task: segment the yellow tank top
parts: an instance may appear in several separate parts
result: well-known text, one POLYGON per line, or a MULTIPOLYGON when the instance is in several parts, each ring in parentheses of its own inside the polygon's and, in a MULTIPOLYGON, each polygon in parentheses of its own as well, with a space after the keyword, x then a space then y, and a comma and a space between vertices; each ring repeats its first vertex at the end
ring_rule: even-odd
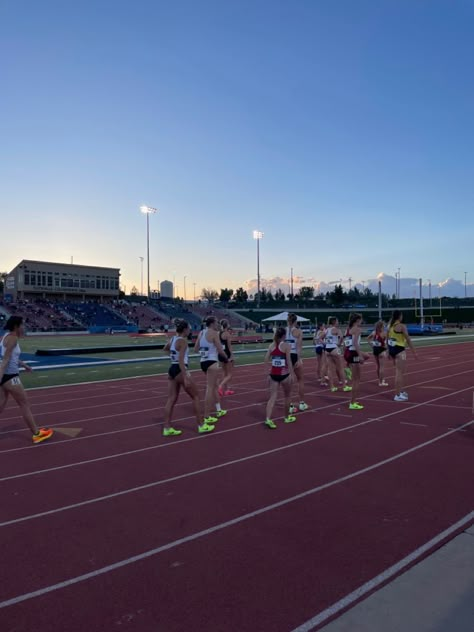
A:
POLYGON ((400 324, 398 320, 389 328, 388 337, 388 346, 395 346, 406 347, 407 342, 403 333, 396 332, 394 328, 400 324))

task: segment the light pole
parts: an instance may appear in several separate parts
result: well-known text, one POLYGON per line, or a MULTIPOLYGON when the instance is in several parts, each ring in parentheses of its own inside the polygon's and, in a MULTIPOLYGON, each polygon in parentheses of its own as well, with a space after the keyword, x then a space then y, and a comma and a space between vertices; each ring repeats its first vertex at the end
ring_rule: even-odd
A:
POLYGON ((144 257, 141 257, 140 255, 139 259, 141 263, 141 296, 143 296, 143 265, 144 257))
POLYGON ((196 284, 194 281, 193 286, 194 290, 193 295, 194 304, 196 301, 196 284))
POLYGON ((185 274, 184 279, 184 292, 183 290, 184 296, 184 301, 185 303, 187 299, 186 292, 186 280, 187 276, 185 274))
POLYGON ((257 303, 257 307, 260 308, 260 271, 259 248, 259 242, 263 237, 264 233, 257 230, 253 230, 253 237, 257 243, 257 297, 258 295, 257 303))
POLYGON ((428 279, 429 287, 429 297, 430 309, 432 306, 432 290, 431 279, 428 279))
POLYGON ((147 292, 148 302, 150 299, 150 267, 149 246, 149 218, 150 214, 156 214, 158 209, 144 205, 139 208, 141 212, 146 215, 147 221, 147 292))
POLYGON ((467 272, 464 272, 465 280, 464 284, 465 286, 465 298, 467 298, 467 272))

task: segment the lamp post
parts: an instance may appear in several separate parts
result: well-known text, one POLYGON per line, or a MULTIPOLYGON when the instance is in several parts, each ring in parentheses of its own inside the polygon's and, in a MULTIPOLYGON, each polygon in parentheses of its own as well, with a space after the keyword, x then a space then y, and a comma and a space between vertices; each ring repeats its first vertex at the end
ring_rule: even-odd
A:
POLYGON ((263 237, 264 233, 254 229, 253 233, 253 237, 257 243, 257 297, 258 295, 257 303, 257 307, 260 308, 260 267, 259 246, 259 242, 263 237))
POLYGON ((183 292, 184 294, 184 301, 185 303, 187 299, 186 292, 186 280, 187 276, 185 274, 184 279, 184 286, 183 284, 184 288, 183 292))
POLYGON ((146 215, 147 223, 147 292, 148 302, 150 299, 150 267, 149 246, 149 218, 150 214, 156 214, 158 209, 144 205, 139 208, 141 212, 146 215))
POLYGON ((194 291, 193 294, 193 298, 195 304, 196 301, 196 284, 194 281, 193 286, 194 291))
POLYGON ((465 280, 464 279, 465 293, 465 298, 467 298, 467 272, 464 272, 465 280))
POLYGON ((139 259, 141 263, 141 296, 143 296, 143 265, 144 257, 140 256, 139 259))

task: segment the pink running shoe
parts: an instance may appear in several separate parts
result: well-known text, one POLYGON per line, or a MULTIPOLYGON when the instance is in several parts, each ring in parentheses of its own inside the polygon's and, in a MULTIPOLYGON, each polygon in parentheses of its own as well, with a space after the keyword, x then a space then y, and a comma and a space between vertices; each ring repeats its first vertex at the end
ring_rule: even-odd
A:
POLYGON ((226 390, 224 394, 227 396, 229 396, 235 394, 235 391, 228 389, 230 390, 226 390))

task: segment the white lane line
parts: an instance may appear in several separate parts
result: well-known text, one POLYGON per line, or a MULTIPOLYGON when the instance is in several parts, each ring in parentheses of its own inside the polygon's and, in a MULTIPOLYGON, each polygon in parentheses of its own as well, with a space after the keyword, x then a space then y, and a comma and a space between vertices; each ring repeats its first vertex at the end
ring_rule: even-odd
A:
MULTIPOLYGON (((66 510, 106 500, 138 491, 166 483, 178 480, 243 462, 299 446, 319 440, 326 437, 331 436, 376 422, 398 414, 403 411, 398 410, 375 418, 371 418, 365 421, 312 437, 263 452, 237 459, 199 470, 190 472, 170 478, 152 482, 141 486, 128 489, 108 495, 91 499, 74 504, 58 508, 30 516, 26 516, 2 523, 0 523, 0 527, 66 510)), ((103 457, 89 461, 82 462, 60 466, 37 472, 22 474, 0 479, 0 481, 10 480, 30 476, 37 474, 71 467, 92 462, 110 459, 119 455, 112 455, 107 457, 103 457)), ((134 451, 139 452, 162 448, 173 444, 161 444, 157 446, 152 446, 134 451)), ((189 441, 196 440, 196 438, 191 438, 180 441, 183 443, 189 441)), ((222 432, 230 432, 238 430, 238 428, 234 428, 222 432)), ((465 426, 459 426, 461 427, 452 429, 452 431, 459 430, 465 426)), ((412 406, 412 409, 419 407, 421 404, 412 406)), ((217 436, 224 433, 219 433, 211 436, 217 436)), ((258 421, 258 426, 262 423, 258 421)))
POLYGON ((329 619, 348 607, 403 570, 426 553, 433 549, 444 540, 448 538, 457 531, 470 524, 474 519, 474 511, 472 511, 457 522, 452 525, 418 548, 398 562, 390 567, 338 601, 311 619, 297 627, 291 632, 309 632, 329 619))
POLYGON ((422 427, 430 427, 426 424, 422 424, 406 422, 400 422, 401 425, 406 425, 422 427))
MULTIPOLYGON (((381 461, 347 475, 272 504, 242 515, 236 518, 229 520, 155 548, 84 574, 5 600, 0 603, 0 609, 20 603, 97 577, 152 557, 160 553, 177 547, 181 545, 207 536, 292 503, 377 469, 424 448, 445 438, 459 430, 452 430, 381 461)), ((473 519, 474 511, 463 519, 462 526, 473 519)), ((473 419, 461 427, 466 427, 474 423, 473 419)), ((298 632, 303 632, 305 628, 301 628, 298 632)))

